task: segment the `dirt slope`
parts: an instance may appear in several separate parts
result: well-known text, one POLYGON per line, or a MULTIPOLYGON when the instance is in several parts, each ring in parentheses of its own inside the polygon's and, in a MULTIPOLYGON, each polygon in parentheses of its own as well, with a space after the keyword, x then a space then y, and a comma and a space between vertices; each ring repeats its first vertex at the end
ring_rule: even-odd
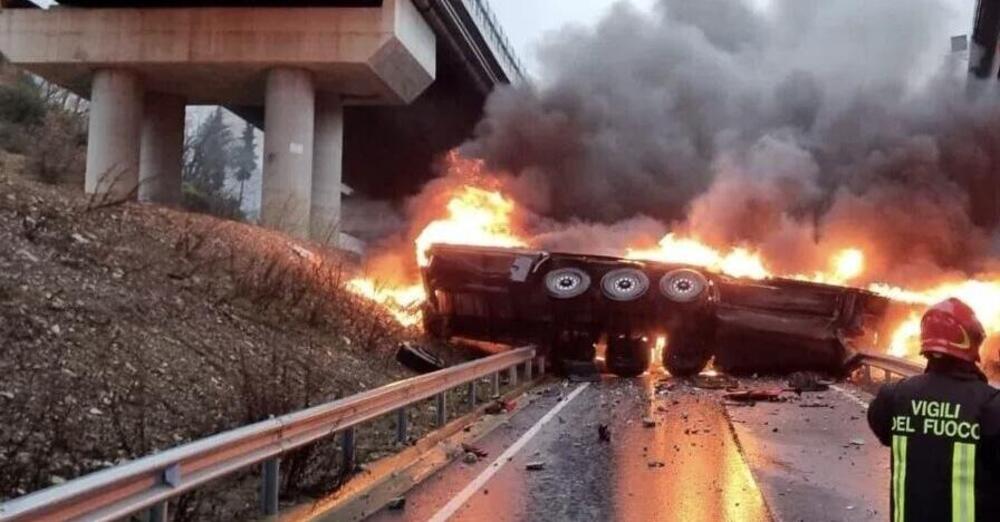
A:
POLYGON ((250 226, 133 203, 117 204, 85 197, 77 187, 55 187, 20 178, 18 158, 0 154, 0 501, 185 441, 409 376, 391 357, 396 343, 412 336, 372 305, 342 291, 345 263, 334 255, 321 255, 314 246, 293 244, 285 237, 250 226))

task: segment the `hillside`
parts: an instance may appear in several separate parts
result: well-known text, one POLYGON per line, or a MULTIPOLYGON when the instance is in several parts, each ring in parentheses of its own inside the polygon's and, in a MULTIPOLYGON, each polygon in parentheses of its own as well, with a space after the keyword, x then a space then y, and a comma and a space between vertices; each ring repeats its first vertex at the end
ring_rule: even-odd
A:
POLYGON ((25 159, 0 153, 0 501, 180 443, 409 376, 392 358, 397 343, 412 336, 374 305, 345 292, 341 286, 350 264, 336 255, 253 226, 151 206, 89 198, 75 185, 47 185, 20 175, 25 159))

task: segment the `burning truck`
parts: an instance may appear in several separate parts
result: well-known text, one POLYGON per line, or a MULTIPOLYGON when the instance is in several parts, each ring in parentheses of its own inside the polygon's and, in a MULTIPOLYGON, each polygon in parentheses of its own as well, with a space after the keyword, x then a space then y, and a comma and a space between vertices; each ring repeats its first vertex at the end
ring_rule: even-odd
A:
POLYGON ((512 344, 536 343, 559 368, 572 371, 575 365, 592 365, 602 347, 607 370, 621 376, 636 376, 647 370, 656 356, 673 375, 698 374, 714 358, 715 368, 732 374, 777 373, 806 370, 841 373, 849 369, 857 348, 876 345, 891 304, 890 299, 864 290, 783 278, 747 279, 731 277, 690 265, 524 249, 435 244, 429 248, 422 274, 426 297, 423 311, 424 331, 438 338, 460 338, 512 344))

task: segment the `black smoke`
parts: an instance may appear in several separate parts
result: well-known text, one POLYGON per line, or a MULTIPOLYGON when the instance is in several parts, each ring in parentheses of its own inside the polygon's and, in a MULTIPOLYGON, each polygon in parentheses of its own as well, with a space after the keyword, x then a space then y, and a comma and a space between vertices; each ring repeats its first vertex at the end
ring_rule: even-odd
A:
MULTIPOLYGON (((541 80, 497 90, 488 101, 484 117, 462 153, 485 159, 491 168, 508 173, 507 190, 534 213, 574 224, 568 236, 590 237, 580 226, 628 237, 628 221, 640 223, 643 237, 657 229, 649 220, 717 245, 747 244, 761 250, 778 271, 820 266, 832 247, 861 246, 875 253, 871 277, 902 281, 955 270, 973 273, 991 269, 991 233, 1000 212, 1000 95, 991 84, 970 96, 961 57, 947 55, 949 35, 942 21, 955 16, 941 0, 774 0, 768 10, 756 11, 739 0, 661 0, 653 16, 619 3, 593 28, 570 27, 548 37, 540 50, 541 80)), ((548 228, 545 243, 574 243, 548 228)))

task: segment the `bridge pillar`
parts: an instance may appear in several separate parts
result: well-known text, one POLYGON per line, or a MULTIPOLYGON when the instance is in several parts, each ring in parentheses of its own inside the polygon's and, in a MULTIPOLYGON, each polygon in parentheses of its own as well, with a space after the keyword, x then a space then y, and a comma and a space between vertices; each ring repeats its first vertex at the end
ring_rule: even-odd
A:
POLYGON ((265 103, 265 128, 263 178, 261 206, 261 221, 263 225, 303 238, 309 238, 313 169, 313 150, 315 119, 315 88, 312 73, 304 69, 282 67, 270 70, 267 77, 265 103))
POLYGON ((325 94, 317 98, 311 205, 311 225, 310 230, 311 240, 337 247, 339 241, 341 209, 344 116, 343 106, 339 97, 332 94, 325 94))
POLYGON ((90 194, 109 194, 113 198, 126 197, 137 188, 140 157, 140 141, 143 113, 143 87, 138 74, 122 69, 106 69, 95 72, 92 82, 85 181, 85 191, 90 194))
POLYGON ((185 114, 186 102, 184 98, 177 96, 150 92, 145 94, 144 115, 142 125, 138 199, 142 202, 156 203, 171 206, 179 205, 181 198, 182 170, 185 124, 185 114))

